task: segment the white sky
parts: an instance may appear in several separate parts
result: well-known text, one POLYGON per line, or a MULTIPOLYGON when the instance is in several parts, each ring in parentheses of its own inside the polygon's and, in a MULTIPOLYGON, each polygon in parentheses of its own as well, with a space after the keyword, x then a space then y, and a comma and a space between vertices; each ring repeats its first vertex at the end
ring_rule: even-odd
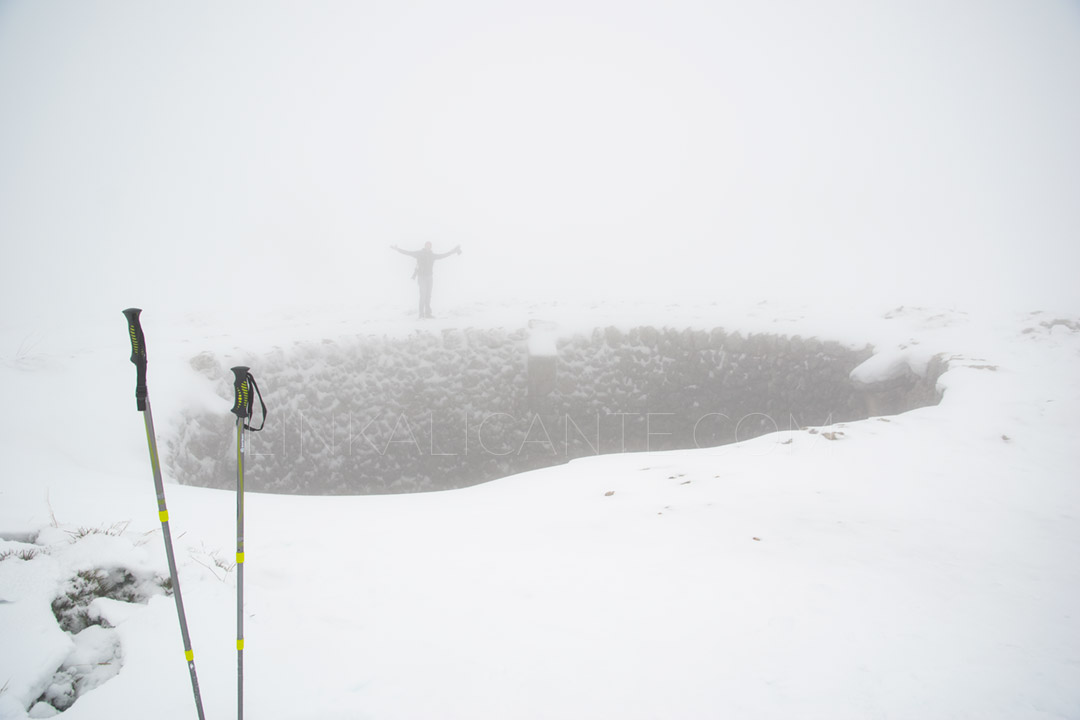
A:
POLYGON ((835 0, 804 2, 232 2, 0 0, 0 294, 5 328, 27 320, 30 313, 114 313, 129 305, 177 310, 249 304, 350 302, 358 309, 389 299, 412 305, 409 263, 386 246, 463 245, 465 254, 438 267, 436 302, 504 298, 804 299, 813 302, 986 304, 1080 310, 1080 3, 1069 0, 835 0))

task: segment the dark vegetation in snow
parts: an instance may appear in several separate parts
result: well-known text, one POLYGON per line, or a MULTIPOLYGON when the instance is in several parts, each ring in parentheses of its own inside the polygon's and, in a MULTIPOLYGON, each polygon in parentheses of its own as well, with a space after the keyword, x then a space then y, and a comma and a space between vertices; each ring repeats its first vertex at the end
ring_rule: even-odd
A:
MULTIPOLYGON (((71 648, 66 657, 43 684, 41 693, 27 709, 30 717, 51 717, 70 708, 82 695, 99 686, 118 674, 123 664, 123 653, 119 634, 103 615, 98 601, 103 599, 125 603, 147 603, 153 595, 171 594, 171 581, 154 573, 114 564, 78 569, 61 584, 50 606, 59 627, 71 637, 71 648)), ((70 532, 72 544, 94 535, 121 536, 126 522, 107 528, 81 528, 70 532)), ((48 549, 37 552, 21 552, 5 559, 16 557, 25 562, 34 562, 41 555, 49 555, 48 549)))

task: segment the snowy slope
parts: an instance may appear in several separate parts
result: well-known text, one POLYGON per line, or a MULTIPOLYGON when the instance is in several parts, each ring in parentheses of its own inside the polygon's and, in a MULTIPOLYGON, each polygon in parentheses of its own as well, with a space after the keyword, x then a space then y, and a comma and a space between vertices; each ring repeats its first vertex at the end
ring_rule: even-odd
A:
MULTIPOLYGON (((837 319, 798 308, 760 307, 740 313, 747 330, 779 326, 812 335, 874 342, 880 367, 945 353, 950 359, 941 406, 830 428, 784 432, 712 450, 596 457, 459 491, 408 496, 314 498, 248 495, 246 540, 246 708, 252 718, 677 718, 728 717, 1065 718, 1080 715, 1080 569, 1080 490, 1075 481, 1080 413, 1080 326, 1056 315, 982 316, 912 309, 837 319)), ((133 373, 118 312, 114 324, 65 335, 0 367, 8 400, 0 459, 0 535, 0 550, 35 550, 36 557, 0 561, 0 717, 21 718, 64 663, 100 668, 65 717, 95 718, 194 716, 172 600, 153 590, 153 576, 167 574, 140 419, 132 401, 133 373), (116 627, 73 638, 59 629, 48 605, 76 570, 120 566, 132 570, 149 595, 140 602, 97 601, 91 609, 116 627)), ((235 713, 234 571, 230 571, 235 509, 233 493, 170 485, 167 494, 207 717, 235 713)), ((150 391, 162 435, 182 404, 218 401, 200 396, 183 361, 208 346, 225 352, 237 341, 201 320, 162 326, 144 315, 151 360, 150 391)), ((313 337, 341 332, 340 319, 320 314, 320 321, 268 319, 266 326, 313 337)), ((708 308, 681 310, 683 322, 732 320, 708 308)), ((474 321, 500 323, 514 311, 502 308, 474 321)), ((578 322, 608 321, 619 313, 598 310, 578 322)), ((255 346, 273 334, 255 330, 241 344, 255 346)))
MULTIPOLYGON (((531 318, 564 329, 645 324, 819 337, 878 351, 853 377, 867 383, 948 359, 941 405, 837 427, 783 432, 719 449, 593 458, 460 491, 403 497, 249 497, 247 507, 247 715, 272 720, 347 718, 1080 718, 1080 490, 1076 487, 1080 422, 1080 203, 1080 11, 1072 0, 1019 0, 619 3, 603 0, 543 3, 160 2, 5 0, 0 6, 0 567, 0 720, 49 715, 43 696, 73 719, 194 717, 173 602, 164 593, 165 557, 121 308, 140 303, 149 344, 151 397, 161 443, 176 434, 182 412, 230 405, 189 364, 200 353, 253 364, 274 347, 365 333, 412 334, 416 291, 391 244, 465 249, 438 269, 433 328, 524 327, 531 318), (118 596, 65 610, 72 634, 57 625, 54 599, 103 582, 118 596)), ((166 467, 169 506, 207 718, 234 714, 234 495, 173 484, 166 467)))

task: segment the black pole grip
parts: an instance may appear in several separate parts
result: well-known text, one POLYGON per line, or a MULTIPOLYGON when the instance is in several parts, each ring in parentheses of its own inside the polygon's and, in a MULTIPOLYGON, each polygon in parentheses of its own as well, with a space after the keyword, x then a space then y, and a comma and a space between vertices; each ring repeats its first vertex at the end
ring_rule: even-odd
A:
POLYGON ((235 376, 234 381, 235 401, 231 412, 237 415, 239 421, 251 416, 250 406, 251 402, 251 391, 248 376, 250 368, 246 366, 238 366, 231 369, 235 376))
POLYGON ((129 308, 122 311, 127 320, 130 340, 132 349, 131 362, 136 365, 137 370, 136 397, 138 411, 145 411, 148 393, 146 377, 147 359, 145 340, 139 317, 142 310, 138 308, 129 308))

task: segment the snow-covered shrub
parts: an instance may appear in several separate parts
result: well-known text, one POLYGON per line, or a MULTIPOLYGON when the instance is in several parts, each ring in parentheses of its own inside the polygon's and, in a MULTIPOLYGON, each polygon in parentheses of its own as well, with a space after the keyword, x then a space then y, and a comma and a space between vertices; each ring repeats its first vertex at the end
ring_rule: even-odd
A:
POLYGON ((89 608, 92 602, 98 598, 107 598, 124 602, 146 602, 150 594, 165 592, 165 587, 160 578, 140 578, 126 568, 115 567, 111 568, 96 568, 81 570, 68 580, 58 596, 52 601, 52 610, 61 628, 70 633, 75 634, 92 625, 108 625, 104 620, 91 614, 89 608))
POLYGON ((80 695, 99 686, 119 673, 122 663, 122 655, 119 635, 113 629, 95 625, 84 629, 73 635, 74 647, 66 660, 53 676, 49 686, 31 709, 31 717, 49 717, 49 708, 62 712, 71 707, 80 695))
MULTIPOLYGON (((170 594, 170 584, 142 548, 145 536, 126 533, 127 522, 109 525, 72 528, 54 525, 33 533, 34 544, 0 539, 4 547, 3 556, 15 566, 18 574, 46 580, 55 591, 52 595, 26 595, 16 600, 32 615, 40 610, 29 610, 30 605, 41 604, 40 613, 51 611, 57 625, 41 637, 68 635, 70 642, 51 641, 52 648, 30 665, 29 673, 18 681, 16 705, 21 706, 27 717, 52 717, 70 708, 81 695, 99 686, 118 673, 123 661, 120 634, 109 621, 118 622, 134 604, 146 604, 152 596, 170 594)), ((12 707, 9 701, 0 715, 12 707)))
POLYGON ((26 549, 11 549, 0 552, 0 562, 13 558, 16 558, 25 561, 29 561, 35 558, 39 551, 33 548, 28 548, 26 549))

